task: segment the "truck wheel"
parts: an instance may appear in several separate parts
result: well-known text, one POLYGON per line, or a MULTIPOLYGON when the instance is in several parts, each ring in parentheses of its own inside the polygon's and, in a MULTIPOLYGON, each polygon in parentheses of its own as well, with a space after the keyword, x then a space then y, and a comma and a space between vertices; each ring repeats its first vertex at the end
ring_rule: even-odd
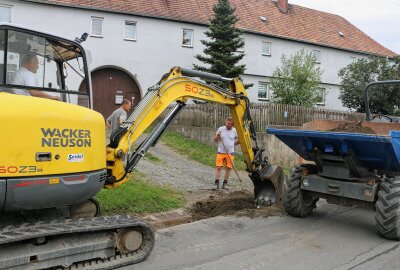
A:
POLYGON ((394 178, 388 178, 385 182, 380 185, 380 190, 378 193, 378 198, 376 203, 375 216, 377 231, 384 237, 388 239, 395 240, 400 240, 400 176, 398 176, 394 178))
POLYGON ((285 184, 283 190, 283 195, 284 207, 287 213, 292 216, 297 217, 305 217, 311 214, 314 208, 316 208, 316 203, 319 199, 305 194, 301 189, 301 183, 303 175, 303 170, 308 170, 308 174, 313 174, 317 173, 317 169, 315 165, 309 164, 303 164, 299 165, 292 169, 292 173, 289 177, 285 179, 285 184))

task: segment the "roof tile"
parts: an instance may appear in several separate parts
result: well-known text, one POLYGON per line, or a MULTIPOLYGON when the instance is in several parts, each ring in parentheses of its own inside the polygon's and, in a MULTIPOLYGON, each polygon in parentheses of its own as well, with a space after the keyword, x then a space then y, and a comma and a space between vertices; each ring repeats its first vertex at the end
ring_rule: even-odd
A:
MULTIPOLYGON (((370 54, 393 57, 398 55, 386 48, 371 38, 340 16, 295 5, 289 5, 289 13, 283 13, 279 10, 274 2, 269 0, 229 0, 236 8, 236 14, 240 20, 237 24, 238 28, 249 31, 267 35, 297 40, 310 43, 370 54), (268 17, 266 22, 261 20, 260 16, 268 17), (342 32, 344 36, 340 36, 338 32, 342 32)), ((34 2, 86 8, 98 9, 116 12, 124 12, 136 15, 150 16, 203 24, 208 24, 213 13, 212 8, 217 2, 216 0, 98 0, 28 0, 34 2)))

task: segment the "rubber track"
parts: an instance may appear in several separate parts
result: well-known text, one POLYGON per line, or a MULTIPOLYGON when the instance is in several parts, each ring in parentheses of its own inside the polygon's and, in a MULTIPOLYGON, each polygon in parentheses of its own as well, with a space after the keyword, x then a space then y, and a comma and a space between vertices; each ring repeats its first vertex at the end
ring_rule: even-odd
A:
POLYGON ((102 231, 107 231, 130 227, 140 227, 143 232, 143 244, 139 249, 133 252, 114 256, 107 259, 96 259, 83 262, 75 263, 71 266, 67 268, 55 268, 58 269, 94 269, 98 270, 105 269, 112 269, 141 262, 149 256, 154 246, 155 242, 154 230, 146 223, 128 215, 116 215, 114 216, 104 216, 92 218, 84 218, 76 220, 65 219, 46 221, 40 221, 32 223, 24 223, 17 226, 13 225, 7 226, 0 230, 0 245, 10 243, 17 243, 21 241, 41 237, 79 233, 102 231), (136 258, 139 253, 144 253, 140 257, 136 258))

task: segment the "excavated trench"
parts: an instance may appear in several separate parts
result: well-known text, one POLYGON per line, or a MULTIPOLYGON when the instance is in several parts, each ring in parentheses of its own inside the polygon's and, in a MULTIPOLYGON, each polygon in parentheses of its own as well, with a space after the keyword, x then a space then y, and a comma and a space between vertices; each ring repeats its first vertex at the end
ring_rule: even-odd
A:
POLYGON ((253 196, 254 195, 247 191, 236 191, 232 192, 216 191, 216 195, 211 195, 206 199, 194 203, 190 208, 189 212, 193 221, 224 215, 235 215, 246 216, 251 218, 260 217, 266 217, 274 215, 283 215, 284 212, 280 204, 277 204, 269 207, 265 207, 257 209, 254 204, 253 196))
MULTIPOLYGON (((256 208, 253 201, 253 196, 252 192, 246 190, 242 191, 221 191, 206 192, 201 195, 201 199, 194 200, 184 209, 180 209, 165 213, 160 213, 143 217, 143 219, 147 221, 156 230, 182 224, 210 218, 218 216, 226 216, 230 215, 253 218, 266 218, 270 216, 280 216, 285 215, 285 211, 283 210, 283 206, 279 203, 268 207, 256 208)), ((198 193, 196 197, 200 195, 198 193)))

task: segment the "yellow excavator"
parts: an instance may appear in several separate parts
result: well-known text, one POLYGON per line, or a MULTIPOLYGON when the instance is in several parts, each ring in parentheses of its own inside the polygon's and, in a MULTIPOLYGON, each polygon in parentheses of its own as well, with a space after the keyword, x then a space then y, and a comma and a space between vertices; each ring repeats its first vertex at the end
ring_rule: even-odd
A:
POLYGON ((88 62, 90 57, 81 45, 85 35, 73 41, 53 35, 7 24, 0 24, 0 119, 1 128, 0 139, 0 269, 111 269, 137 263, 147 258, 155 245, 154 232, 148 224, 130 216, 99 216, 100 207, 94 197, 103 188, 109 189, 117 187, 129 180, 131 172, 149 149, 156 144, 167 127, 184 107, 188 100, 193 99, 224 104, 230 108, 249 175, 254 184, 256 204, 269 204, 279 199, 274 189, 280 190, 283 174, 279 166, 270 165, 262 155, 263 149, 258 146, 249 111, 250 102, 240 79, 224 78, 218 75, 174 67, 155 85, 151 87, 121 128, 111 134, 110 142, 106 146, 104 118, 92 109, 91 83, 88 62), (150 134, 131 154, 129 150, 150 124, 154 123, 163 111, 168 110, 170 104, 176 104, 150 134), (223 88, 205 83, 202 79, 226 82, 228 88, 223 88), (28 76, 35 77, 34 82, 25 80, 28 76))

